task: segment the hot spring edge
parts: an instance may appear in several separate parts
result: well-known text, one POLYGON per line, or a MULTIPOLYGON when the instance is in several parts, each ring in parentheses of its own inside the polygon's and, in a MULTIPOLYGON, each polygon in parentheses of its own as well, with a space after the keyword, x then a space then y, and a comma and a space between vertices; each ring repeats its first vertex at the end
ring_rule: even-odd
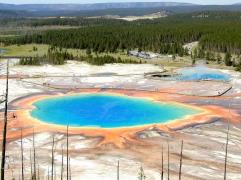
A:
POLYGON ((138 98, 121 95, 105 94, 96 93, 94 94, 85 94, 69 95, 43 99, 32 104, 36 107, 30 113, 31 116, 41 121, 46 123, 66 126, 67 125, 75 127, 90 127, 111 128, 115 128, 139 126, 154 124, 161 124, 170 122, 179 119, 184 119, 185 117, 195 115, 201 113, 201 110, 180 104, 164 102, 159 102, 143 98, 138 98))

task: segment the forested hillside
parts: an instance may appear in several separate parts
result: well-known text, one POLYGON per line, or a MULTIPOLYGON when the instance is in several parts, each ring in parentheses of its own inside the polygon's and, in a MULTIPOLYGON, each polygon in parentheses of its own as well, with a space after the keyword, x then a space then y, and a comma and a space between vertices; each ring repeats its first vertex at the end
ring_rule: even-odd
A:
POLYGON ((7 41, 6 43, 20 44, 31 43, 38 43, 51 44, 55 46, 67 48, 91 49, 95 52, 114 52, 118 49, 129 49, 138 48, 144 50, 151 50, 157 52, 167 53, 174 54, 183 54, 182 43, 190 41, 194 41, 200 38, 200 31, 195 31, 197 32, 192 31, 192 27, 184 27, 180 26, 164 27, 156 25, 125 25, 121 26, 117 25, 115 26, 103 26, 87 27, 76 29, 63 30, 55 31, 49 31, 43 32, 38 34, 28 35, 7 41), (192 34, 190 37, 190 32, 192 34))
POLYGON ((0 9, 0 20, 4 19, 8 18, 6 19, 11 19, 13 18, 18 19, 24 17, 31 16, 31 13, 26 11, 18 11, 8 10, 4 10, 0 9))
MULTIPOLYGON (((114 52, 119 49, 128 50, 137 48, 141 50, 148 50, 165 54, 178 54, 181 56, 185 54, 186 50, 182 48, 183 44, 195 41, 199 41, 200 47, 205 50, 224 52, 228 52, 237 54, 241 54, 241 34, 240 13, 220 12, 198 12, 200 13, 189 14, 185 14, 178 16, 172 16, 167 18, 155 20, 143 20, 131 22, 126 22, 118 20, 90 19, 92 20, 74 19, 76 20, 68 19, 56 21, 47 20, 51 26, 56 23, 70 24, 71 23, 82 25, 83 27, 74 29, 56 30, 49 30, 33 34, 29 34, 15 38, 1 40, 7 44, 21 44, 32 43, 49 44, 60 47, 67 48, 90 49, 96 52, 114 52)), ((43 20, 30 22, 32 24, 39 25, 46 22, 43 20)))

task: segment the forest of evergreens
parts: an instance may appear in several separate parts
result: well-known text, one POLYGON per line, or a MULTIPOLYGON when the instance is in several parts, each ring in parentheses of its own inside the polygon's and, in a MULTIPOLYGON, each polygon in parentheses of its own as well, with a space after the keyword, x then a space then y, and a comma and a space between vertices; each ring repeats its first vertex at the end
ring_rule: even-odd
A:
POLYGON ((66 50, 67 49, 59 48, 54 46, 50 46, 47 53, 43 56, 24 57, 20 58, 20 60, 19 64, 22 65, 30 65, 37 66, 45 64, 60 65, 61 65, 65 64, 67 60, 73 60, 84 61, 90 64, 95 65, 101 65, 115 63, 123 63, 134 64, 143 63, 141 60, 137 61, 129 59, 124 59, 120 57, 115 58, 115 57, 109 55, 99 56, 98 54, 94 56, 89 48, 88 50, 87 48, 86 55, 86 56, 81 55, 77 55, 75 56, 71 53, 66 50))
POLYGON ((139 62, 129 59, 123 59, 119 57, 117 58, 108 55, 102 56, 93 57, 91 54, 90 56, 86 57, 79 57, 79 60, 88 62, 89 64, 96 65, 101 65, 115 63, 120 63, 135 64, 142 63, 140 60, 139 62))
POLYGON ((52 46, 50 47, 49 48, 47 54, 41 57, 37 56, 33 57, 22 57, 20 60, 20 65, 37 65, 48 64, 59 65, 63 65, 66 61, 67 60, 72 60, 74 58, 72 54, 67 52, 68 51, 61 49, 63 48, 59 48, 52 46))
POLYGON ((12 39, 8 39, 0 40, 8 44, 20 44, 33 43, 48 44, 64 48, 90 49, 95 52, 114 52, 118 49, 126 49, 126 50, 138 48, 144 50, 148 50, 165 54, 175 54, 184 55, 185 51, 182 47, 183 44, 195 41, 199 41, 200 46, 203 50, 223 52, 228 52, 237 54, 241 54, 241 24, 237 18, 232 18, 241 15, 233 12, 223 18, 221 17, 222 13, 216 13, 207 14, 203 13, 188 15, 180 15, 181 18, 174 16, 167 18, 150 21, 136 21, 128 23, 121 21, 99 19, 91 20, 73 20, 69 19, 42 20, 30 23, 37 25, 36 26, 47 23, 47 25, 72 25, 79 25, 83 24, 83 27, 74 29, 54 30, 49 30, 40 32, 33 34, 29 34, 12 39))
MULTIPOLYGON (((31 26, 52 25, 60 25, 79 26, 79 28, 64 29, 56 30, 47 30, 23 35, 12 38, 2 38, 0 41, 7 45, 10 44, 26 44, 30 43, 47 44, 61 48, 88 49, 96 54, 106 52, 114 53, 120 50, 130 50, 135 49, 147 51, 151 51, 163 54, 179 55, 180 56, 188 55, 188 50, 183 48, 184 44, 196 41, 199 41, 198 53, 194 54, 194 58, 205 58, 208 60, 213 60, 220 61, 220 53, 225 53, 236 54, 238 57, 241 53, 241 33, 240 12, 232 12, 218 11, 216 12, 199 12, 175 15, 165 18, 161 18, 153 20, 141 20, 130 22, 119 20, 99 18, 90 19, 86 18, 63 19, 59 18, 49 19, 31 20, 25 21, 25 25, 31 26)), ((231 63, 225 63, 229 65, 231 63)))

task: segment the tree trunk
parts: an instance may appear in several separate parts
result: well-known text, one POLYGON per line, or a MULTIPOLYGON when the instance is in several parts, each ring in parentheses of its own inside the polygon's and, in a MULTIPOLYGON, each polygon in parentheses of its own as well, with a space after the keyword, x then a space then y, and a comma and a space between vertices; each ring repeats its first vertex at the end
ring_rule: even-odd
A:
POLYGON ((54 136, 53 134, 52 145, 52 157, 51 168, 52 166, 51 173, 51 180, 55 179, 54 178, 54 144, 55 144, 54 140, 54 136))
POLYGON ((39 163, 38 165, 38 178, 36 179, 40 180, 40 174, 39 163))
POLYGON ((63 180, 63 170, 64 172, 63 161, 64 160, 63 156, 64 158, 63 153, 63 146, 62 149, 62 155, 61 168, 61 180, 63 180))
POLYGON ((21 130, 21 164, 22 176, 22 180, 24 180, 24 163, 23 150, 23 140, 22 127, 21 130))
POLYGON ((32 161, 32 157, 31 148, 30 151, 30 168, 31 172, 30 170, 31 175, 31 179, 33 179, 33 174, 32 161))
POLYGON ((9 80, 9 60, 7 60, 7 68, 6 81, 6 85, 5 100, 4 98, 5 102, 4 119, 3 135, 2 138, 3 136, 2 143, 2 150, 1 167, 1 180, 4 180, 5 170, 5 163, 6 147, 6 142, 7 128, 8 116, 7 118, 8 114, 8 94, 9 88, 8 90, 9 84, 8 86, 9 80))
POLYGON ((180 157, 180 161, 179 174, 179 180, 181 180, 182 170, 182 160, 183 156, 182 158, 183 154, 183 141, 182 139, 181 146, 181 150, 180 157))
MULTIPOLYGON (((226 139, 225 152, 225 157, 224 172, 224 180, 226 180, 227 172, 227 164, 228 154, 228 150, 229 136, 230 125, 230 121, 228 120, 227 135, 226 139)), ((230 106, 229 104, 229 106, 229 111, 231 117, 230 106)))
POLYGON ((69 179, 71 180, 71 169, 70 156, 69 159, 69 179))
POLYGON ((119 161, 118 159, 117 168, 117 180, 119 180, 119 161))
POLYGON ((163 180, 164 170, 163 164, 164 166, 163 159, 163 145, 162 147, 162 156, 161 161, 162 165, 161 174, 161 180, 163 180))
POLYGON ((67 160, 67 180, 69 179, 69 148, 68 150, 69 146, 68 148, 69 144, 69 140, 68 137, 69 139, 68 135, 69 137, 68 130, 69 126, 67 126, 67 152, 66 156, 67 160))
POLYGON ((34 171, 33 174, 33 180, 36 180, 36 155, 35 142, 35 133, 33 128, 33 162, 34 160, 33 171, 34 171))
POLYGON ((169 180, 170 178, 170 155, 169 142, 168 143, 168 170, 167 168, 168 174, 168 178, 167 179, 169 180))

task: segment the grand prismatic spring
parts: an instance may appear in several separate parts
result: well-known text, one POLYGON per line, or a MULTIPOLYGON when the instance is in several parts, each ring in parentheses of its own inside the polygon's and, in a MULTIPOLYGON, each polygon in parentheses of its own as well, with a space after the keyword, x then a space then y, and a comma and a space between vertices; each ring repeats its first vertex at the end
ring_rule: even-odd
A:
POLYGON ((55 98, 49 98, 38 101, 33 104, 36 108, 31 112, 31 116, 37 119, 48 123, 60 125, 69 125, 75 127, 87 127, 114 128, 136 126, 164 123, 177 119, 183 118, 189 115, 193 115, 198 113, 201 111, 184 106, 171 103, 155 102, 155 101, 118 95, 100 94, 87 94, 83 95, 64 96, 55 98))

